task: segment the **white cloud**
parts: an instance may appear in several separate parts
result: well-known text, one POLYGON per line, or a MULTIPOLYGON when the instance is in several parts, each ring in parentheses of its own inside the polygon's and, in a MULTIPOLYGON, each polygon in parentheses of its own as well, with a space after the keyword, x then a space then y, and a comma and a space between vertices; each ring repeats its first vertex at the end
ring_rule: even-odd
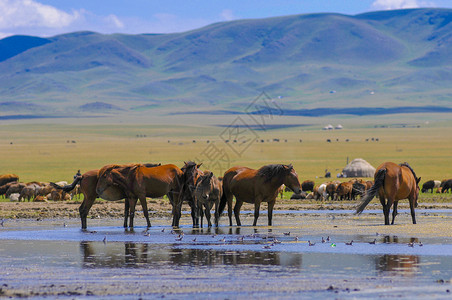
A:
POLYGON ((375 0, 372 4, 372 8, 375 9, 389 10, 396 9, 406 9, 413 8, 426 7, 435 6, 433 2, 422 1, 416 0, 375 0))
POLYGON ((30 27, 64 28, 80 18, 80 13, 76 11, 69 13, 59 10, 52 6, 42 4, 33 0, 0 0, 0 29, 7 28, 30 27))
POLYGON ((234 15, 232 10, 228 9, 224 9, 220 14, 220 17, 225 21, 230 21, 236 19, 234 15))
POLYGON ((110 23, 115 27, 119 29, 120 29, 124 28, 124 24, 116 15, 110 14, 106 19, 108 23, 110 23))

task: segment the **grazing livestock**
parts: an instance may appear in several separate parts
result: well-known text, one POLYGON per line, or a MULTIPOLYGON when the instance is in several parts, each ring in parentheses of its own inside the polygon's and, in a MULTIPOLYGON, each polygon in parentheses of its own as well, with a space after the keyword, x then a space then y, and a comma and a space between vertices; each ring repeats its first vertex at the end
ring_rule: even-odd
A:
POLYGON ((301 185, 302 192, 303 191, 305 192, 309 191, 313 192, 315 183, 313 182, 315 181, 309 180, 305 180, 301 185))
POLYGON ((6 197, 5 196, 5 195, 9 187, 14 184, 17 184, 17 182, 13 181, 15 182, 10 182, 5 184, 1 186, 0 187, 0 196, 6 197))
POLYGON ((273 209, 276 199, 279 187, 284 184, 296 193, 300 193, 301 189, 297 174, 292 165, 274 164, 264 166, 257 170, 245 167, 233 167, 226 171, 223 178, 223 194, 220 202, 219 213, 221 215, 227 203, 228 205, 228 214, 230 226, 232 226, 232 205, 233 195, 236 199, 236 203, 234 209, 234 213, 237 225, 241 227, 240 216, 240 209, 244 202, 249 203, 254 203, 254 219, 253 226, 256 226, 259 215, 260 204, 263 202, 268 202, 268 225, 272 226, 272 217, 273 209))
POLYGON ((20 195, 21 190, 27 185, 23 183, 14 183, 9 186, 5 194, 6 197, 10 198, 10 195, 14 193, 18 193, 20 195))
POLYGON ((318 185, 317 191, 315 188, 314 191, 314 199, 322 201, 326 199, 327 199, 328 195, 326 191, 327 184, 324 183, 319 186, 318 185))
POLYGON ((0 186, 2 186, 10 182, 17 182, 19 180, 19 176, 14 174, 6 174, 4 175, 0 175, 0 186))
POLYGON ((203 219, 204 215, 203 210, 203 206, 205 209, 205 213, 208 224, 208 228, 212 226, 211 219, 211 209, 215 203, 215 226, 218 227, 219 225, 219 205, 222 194, 222 183, 216 178, 212 172, 208 171, 204 171, 202 176, 199 177, 196 182, 195 192, 194 193, 196 204, 198 208, 201 221, 201 229, 203 226, 203 219))
POLYGON ((33 184, 26 185, 21 191, 20 194, 19 201, 27 199, 27 201, 29 201, 34 198, 35 198, 37 191, 41 189, 41 187, 40 186, 33 183, 33 184))
POLYGON ((425 182, 422 186, 421 192, 424 193, 428 192, 429 189, 432 194, 433 192, 433 190, 435 186, 435 184, 434 180, 430 180, 426 182, 425 182))
POLYGON ((326 191, 326 196, 325 200, 328 200, 330 198, 331 200, 335 200, 335 195, 337 187, 340 182, 335 181, 327 184, 326 186, 325 193, 326 191))
POLYGON ((452 179, 447 179, 449 180, 444 180, 441 184, 441 193, 448 193, 450 189, 452 192, 452 179))
POLYGON ((19 200, 20 194, 18 193, 13 193, 8 196, 10 199, 10 201, 14 202, 18 202, 19 200))
POLYGON ((351 200, 355 200, 358 195, 360 198, 361 196, 362 198, 366 191, 366 186, 364 183, 357 181, 353 183, 352 188, 351 196, 351 200))
POLYGON ((367 191, 356 211, 359 215, 378 192, 380 201, 383 207, 383 211, 385 219, 385 225, 389 225, 389 215, 391 206, 394 204, 392 221, 391 224, 394 224, 394 220, 397 213, 397 205, 399 200, 405 199, 409 200, 411 214, 413 224, 416 224, 415 213, 415 207, 417 207, 417 203, 419 191, 419 182, 421 178, 418 179, 414 171, 406 162, 399 165, 391 162, 385 162, 378 167, 374 177, 374 184, 372 188, 367 191))
POLYGON ((353 187, 353 183, 351 182, 343 182, 338 185, 336 189, 337 197, 337 199, 344 200, 351 200, 352 193, 353 187))

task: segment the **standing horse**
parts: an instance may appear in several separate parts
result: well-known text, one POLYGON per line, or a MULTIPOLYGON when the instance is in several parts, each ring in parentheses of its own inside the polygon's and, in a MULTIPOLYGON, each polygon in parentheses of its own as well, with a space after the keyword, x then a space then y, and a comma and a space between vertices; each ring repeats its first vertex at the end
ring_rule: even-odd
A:
POLYGON ((397 209, 398 201, 404 199, 408 199, 409 201, 413 225, 416 224, 415 215, 415 207, 417 207, 417 202, 419 191, 419 182, 421 178, 417 178, 415 172, 406 162, 399 165, 391 162, 385 162, 378 167, 375 173, 374 178, 375 184, 366 193, 356 211, 359 215, 378 192, 380 201, 383 207, 383 211, 385 219, 385 225, 389 225, 389 215, 391 206, 394 204, 392 220, 391 224, 394 224, 394 220, 397 213, 397 209))
MULTIPOLYGON (((100 194, 97 193, 96 188, 99 178, 99 172, 107 173, 107 171, 126 166, 127 165, 115 165, 113 164, 104 166, 101 170, 90 170, 80 176, 76 177, 72 184, 63 186, 61 186, 51 183, 54 188, 62 190, 65 192, 69 192, 74 189, 78 183, 80 186, 80 191, 84 194, 84 199, 79 208, 79 212, 81 221, 81 227, 84 231, 87 227, 87 216, 96 198, 99 197, 105 200, 112 201, 120 200, 126 198, 126 196, 122 189, 115 185, 111 185, 103 190, 100 194)), ((126 199, 125 204, 124 223, 124 227, 128 228, 129 205, 129 201, 126 199)), ((143 210, 145 217, 148 215, 147 206, 145 203, 143 210)), ((148 227, 151 226, 148 216, 146 219, 148 227)), ((157 166, 161 164, 146 164, 149 166, 157 166)), ((142 207, 143 203, 141 203, 142 207)))
POLYGON ((191 209, 191 214, 193 223, 193 227, 195 228, 199 227, 199 216, 198 211, 197 204, 195 200, 195 194, 196 183, 199 177, 203 175, 203 172, 198 169, 203 164, 197 164, 194 162, 190 161, 188 162, 184 162, 184 166, 181 169, 183 173, 183 187, 181 193, 181 197, 184 197, 178 203, 178 210, 181 211, 181 206, 184 200, 187 201, 191 209))
POLYGON ((212 172, 204 171, 204 175, 200 176, 197 181, 196 184, 195 192, 194 192, 196 204, 198 208, 201 221, 201 229, 203 226, 203 219, 204 215, 203 211, 203 207, 205 208, 205 212, 206 218, 208 222, 208 227, 212 227, 211 218, 211 209, 215 203, 215 226, 218 227, 219 217, 219 205, 222 194, 222 186, 220 181, 214 176, 212 172))
POLYGON ((234 167, 226 171, 223 178, 223 194, 220 201, 219 211, 219 215, 222 213, 227 203, 228 205, 228 214, 230 226, 232 226, 232 200, 234 195, 236 199, 236 203, 234 209, 234 213, 237 225, 241 226, 239 215, 241 206, 244 202, 249 203, 254 203, 255 209, 253 226, 256 226, 261 202, 268 202, 268 225, 272 226, 272 217, 273 209, 276 199, 279 187, 284 184, 297 194, 301 193, 301 189, 297 174, 291 165, 273 164, 264 166, 257 170, 252 169, 245 167, 234 167))
POLYGON ((99 194, 111 186, 117 185, 128 198, 130 210, 130 227, 133 227, 134 208, 136 204, 137 198, 142 203, 146 201, 146 197, 156 198, 167 195, 172 206, 173 219, 172 226, 178 227, 181 214, 181 207, 183 200, 188 200, 192 207, 192 216, 197 216, 195 202, 190 200, 191 194, 188 193, 189 190, 183 187, 190 184, 189 180, 192 178, 193 174, 189 175, 188 172, 194 171, 191 167, 183 171, 173 164, 168 164, 150 168, 144 165, 127 166, 122 168, 115 169, 110 172, 101 174, 97 183, 96 190, 99 194))

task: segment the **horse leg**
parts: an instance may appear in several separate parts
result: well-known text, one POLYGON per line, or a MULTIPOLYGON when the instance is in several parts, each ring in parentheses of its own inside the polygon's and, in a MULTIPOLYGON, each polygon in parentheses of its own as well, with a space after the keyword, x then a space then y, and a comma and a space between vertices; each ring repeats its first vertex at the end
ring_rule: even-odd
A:
POLYGON ((129 198, 129 202, 130 208, 129 206, 130 211, 129 216, 130 220, 129 227, 132 228, 134 227, 134 223, 133 225, 134 219, 135 210, 137 199, 135 198, 131 198, 133 197, 129 198))
POLYGON ((255 204, 254 219, 253 226, 256 226, 260 211, 260 207, 261 201, 259 200, 255 200, 255 204))
POLYGON ((390 204, 389 206, 390 201, 389 198, 386 204, 386 201, 385 196, 382 194, 379 195, 379 196, 381 204, 382 204, 383 208, 384 217, 385 221, 385 225, 389 225, 389 216, 390 204))
POLYGON ((94 202, 96 197, 92 195, 88 195, 84 194, 84 199, 82 203, 79 208, 79 212, 81 221, 81 226, 82 230, 86 230, 87 226, 87 217, 88 213, 94 202))
MULTIPOLYGON (((236 198, 236 203, 234 207, 234 213, 237 225, 237 226, 241 226, 241 222, 239 217, 240 213, 240 209, 243 203, 243 202, 237 199, 236 198)), ((232 219, 230 222, 232 227, 232 219)))
MULTIPOLYGON (((203 225, 204 213, 202 205, 201 204, 200 206, 198 202, 199 208, 198 206, 200 221, 200 228, 203 228, 203 225)), ((207 210, 206 211, 207 213, 207 210)))
POLYGON ((397 214, 398 214, 397 211, 398 201, 395 201, 394 204, 393 209, 392 220, 391 225, 395 224, 394 223, 394 220, 397 214))
MULTIPOLYGON (((199 219, 197 215, 199 212, 195 206, 193 202, 190 206, 191 208, 191 217, 192 215, 193 228, 199 228, 199 219)), ((202 208, 201 209, 202 211, 202 208)))
POLYGON ((268 225, 271 226, 272 226, 272 215, 275 202, 276 199, 273 201, 268 202, 268 225))
POLYGON ((229 195, 227 199, 228 207, 228 213, 229 223, 230 225, 228 226, 233 226, 232 221, 232 202, 233 198, 232 194, 230 195, 229 195))
POLYGON ((124 212, 124 222, 123 227, 126 228, 128 227, 128 223, 129 211, 130 206, 129 199, 127 198, 125 199, 124 212))
POLYGON ((219 197, 215 202, 215 226, 218 227, 219 225, 219 215, 218 208, 220 200, 219 197))
POLYGON ((412 218, 413 225, 414 224, 416 224, 415 211, 415 207, 414 198, 410 198, 412 199, 409 199, 410 206, 410 210, 412 218))
POLYGON ((147 227, 151 227, 151 223, 149 217, 149 213, 148 211, 146 198, 145 197, 142 199, 140 199, 141 207, 142 205, 143 213, 144 215, 147 223, 147 227))
POLYGON ((210 203, 207 203, 205 209, 205 213, 208 224, 209 229, 211 226, 212 228, 211 217, 211 211, 210 213, 211 207, 212 205, 208 204, 210 203))

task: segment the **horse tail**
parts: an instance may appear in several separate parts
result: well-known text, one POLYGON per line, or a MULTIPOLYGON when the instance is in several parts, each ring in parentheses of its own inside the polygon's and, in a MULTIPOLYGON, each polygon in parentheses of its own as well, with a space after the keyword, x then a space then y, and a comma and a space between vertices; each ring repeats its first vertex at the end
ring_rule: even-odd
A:
POLYGON ((218 211, 219 209, 218 215, 221 215, 223 212, 225 208, 227 201, 227 199, 225 189, 225 185, 223 181, 222 187, 223 191, 222 192, 222 197, 221 195, 218 211))
POLYGON ((63 190, 65 192, 69 192, 73 190, 78 183, 82 180, 82 176, 77 176, 73 182, 69 185, 61 186, 56 184, 52 182, 50 182, 50 185, 55 188, 58 189, 63 190))
POLYGON ((387 170, 385 169, 382 169, 378 170, 375 176, 375 180, 374 184, 366 193, 362 199, 360 204, 357 208, 355 214, 361 214, 362 212, 372 199, 374 198, 378 191, 381 186, 383 186, 385 177, 387 170))

